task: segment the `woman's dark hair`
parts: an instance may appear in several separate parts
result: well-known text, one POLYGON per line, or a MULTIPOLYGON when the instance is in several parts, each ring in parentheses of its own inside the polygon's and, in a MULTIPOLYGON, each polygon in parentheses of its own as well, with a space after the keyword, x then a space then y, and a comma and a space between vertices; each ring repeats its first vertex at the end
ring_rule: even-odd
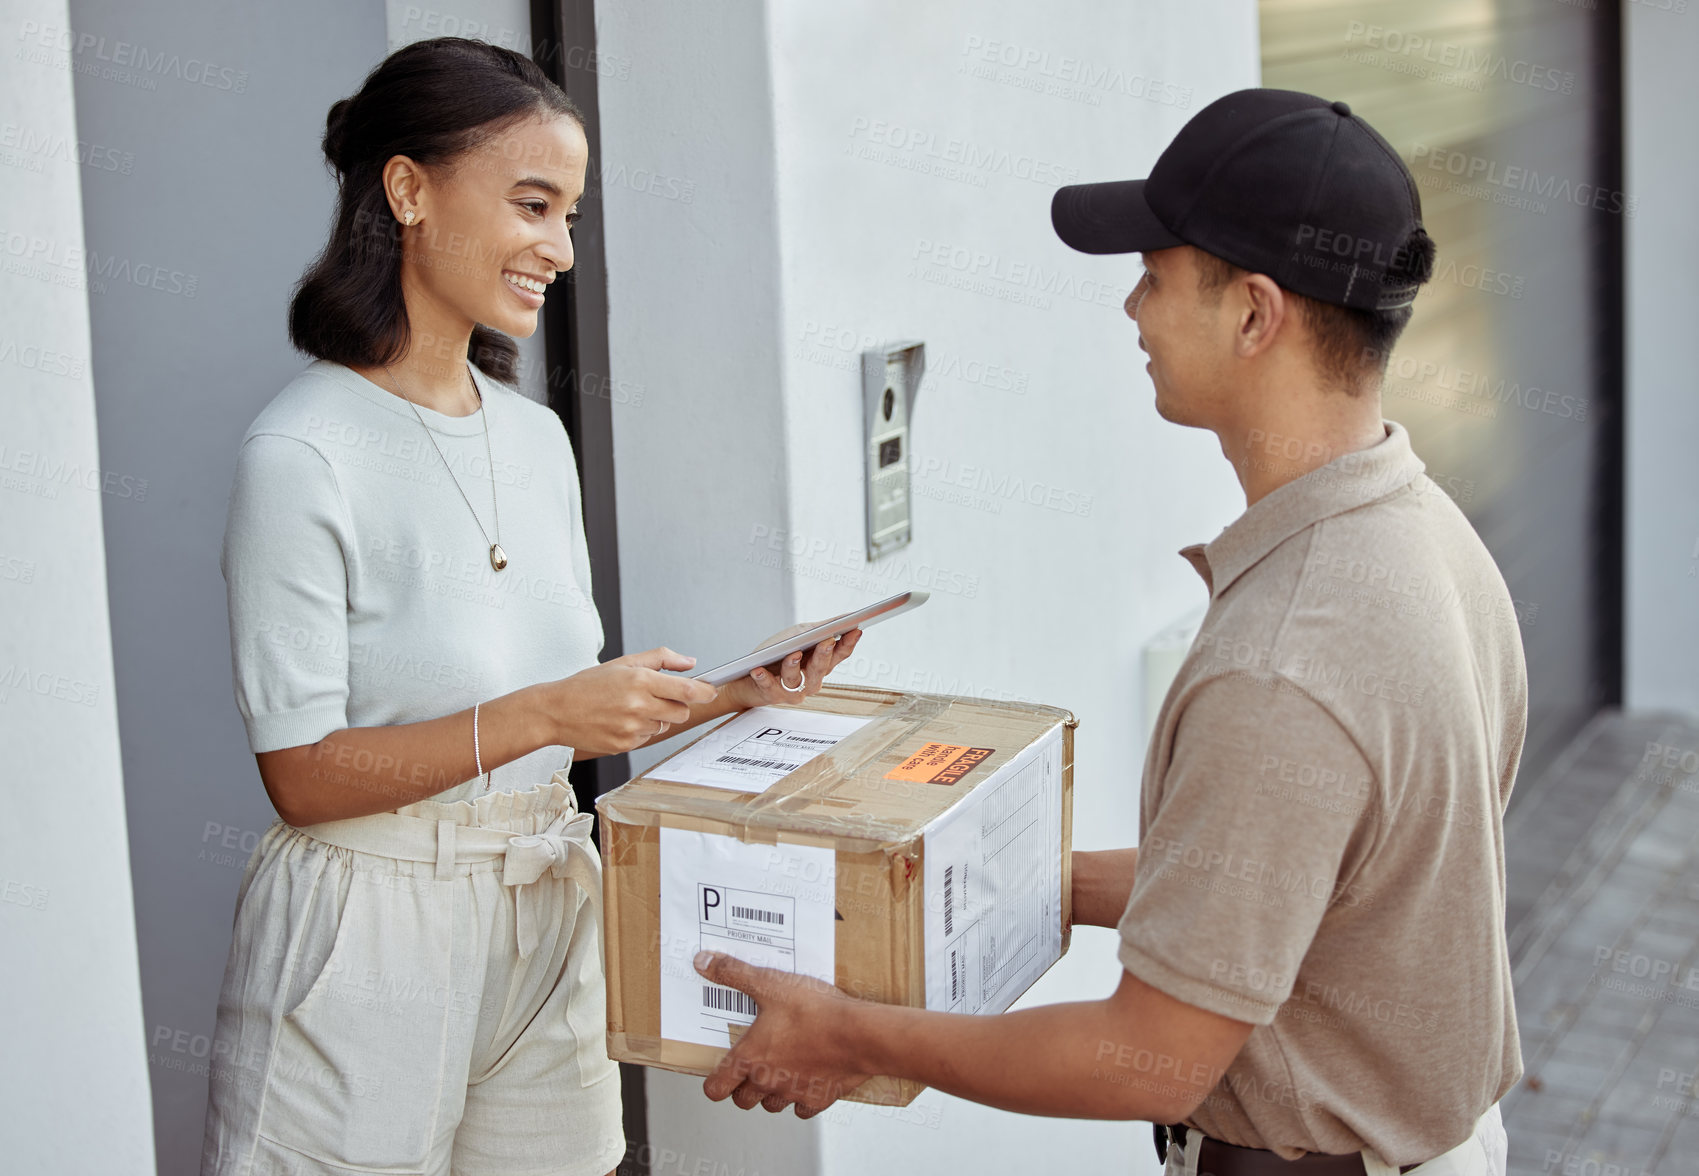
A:
MULTIPOLYGON (((332 104, 321 147, 338 180, 338 207, 328 243, 295 287, 289 311, 289 336, 294 347, 315 357, 351 366, 393 363, 405 351, 410 331, 401 285, 402 227, 394 218, 382 187, 382 168, 398 153, 451 174, 459 157, 527 119, 565 115, 583 127, 582 113, 536 64, 519 53, 475 39, 442 37, 412 43, 394 52, 369 73, 357 94, 332 104)), ((473 327, 467 355, 481 371, 504 383, 514 383, 518 347, 510 337, 482 325, 473 327)))

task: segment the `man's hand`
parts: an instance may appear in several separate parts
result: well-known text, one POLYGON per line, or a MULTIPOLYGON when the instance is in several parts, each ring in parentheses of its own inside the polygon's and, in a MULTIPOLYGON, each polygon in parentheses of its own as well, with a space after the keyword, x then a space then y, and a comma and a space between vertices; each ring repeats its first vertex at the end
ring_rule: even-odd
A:
POLYGON ((855 1072, 849 1049, 835 1028, 842 1024, 844 1010, 860 1002, 818 979, 748 964, 728 955, 703 951, 696 956, 695 967, 709 981, 741 990, 758 1002, 758 1017, 703 1083, 706 1096, 718 1102, 729 1095, 739 1108, 750 1110, 758 1103, 775 1114, 794 1104, 798 1118, 811 1118, 873 1075, 855 1072))
POLYGON ((915 1080, 949 1094, 1017 1113, 1173 1123, 1188 1117, 1224 1076, 1254 1026, 1180 1002, 1123 970, 1119 986, 1106 999, 1047 1005, 994 1015, 941 1012, 856 999, 818 980, 749 965, 714 952, 698 955, 697 970, 709 979, 741 990, 758 1001, 759 1016, 704 1083, 704 1092, 715 1101, 731 1095, 739 1107, 779 1111, 794 1103, 799 1117, 811 1117, 876 1074, 915 1080))

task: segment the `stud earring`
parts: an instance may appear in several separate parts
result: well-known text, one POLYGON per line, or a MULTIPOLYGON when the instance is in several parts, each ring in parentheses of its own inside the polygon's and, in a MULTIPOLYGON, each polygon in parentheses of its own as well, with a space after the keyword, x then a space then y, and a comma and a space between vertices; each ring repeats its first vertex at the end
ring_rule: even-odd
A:
POLYGON ((403 217, 403 223, 410 226, 415 221, 415 214, 413 210, 409 209, 404 212, 403 217))

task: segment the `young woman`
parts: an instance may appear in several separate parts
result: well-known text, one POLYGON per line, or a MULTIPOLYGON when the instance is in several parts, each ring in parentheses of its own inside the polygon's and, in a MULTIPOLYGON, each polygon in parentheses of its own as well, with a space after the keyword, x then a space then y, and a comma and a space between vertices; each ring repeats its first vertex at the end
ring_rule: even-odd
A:
POLYGON ((606 1057, 598 860, 564 772, 570 760, 620 752, 751 705, 800 701, 854 648, 859 631, 720 689, 667 673, 695 663, 663 647, 597 664, 604 636, 593 602, 574 457, 559 417, 512 389, 518 337, 532 334, 549 284, 574 261, 570 233, 588 157, 580 116, 562 92, 526 57, 477 41, 441 37, 397 50, 330 111, 322 147, 339 180, 339 203, 329 243, 297 288, 289 313, 292 343, 315 359, 255 418, 240 447, 221 564, 228 585, 236 699, 265 789, 279 814, 245 868, 217 1021, 202 1174, 343 1173, 600 1176, 624 1154, 617 1067, 606 1057))

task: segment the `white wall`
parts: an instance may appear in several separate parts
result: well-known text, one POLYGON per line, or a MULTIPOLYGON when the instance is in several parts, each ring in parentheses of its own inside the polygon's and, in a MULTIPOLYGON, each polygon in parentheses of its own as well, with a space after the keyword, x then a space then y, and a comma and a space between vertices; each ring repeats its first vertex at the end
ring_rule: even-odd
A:
MULTIPOLYGON (((608 272, 610 375, 620 393, 613 400, 624 649, 630 653, 665 644, 712 666, 791 622, 795 600, 790 580, 748 561, 751 526, 784 527, 790 511, 784 464, 779 257, 767 32, 762 7, 746 3, 708 8, 668 0, 636 6, 597 4, 597 51, 608 68, 599 78, 608 272)), ((638 1154, 658 1172, 678 1170, 800 1174, 818 1171, 818 1129, 790 1117, 751 1124, 730 1103, 712 1104, 700 1094, 700 1079, 648 1070, 650 1151, 638 1154)), ((666 755, 664 746, 632 756, 634 772, 666 755)))
POLYGON ((1699 53, 1699 11, 1666 11, 1654 4, 1628 3, 1624 9, 1625 191, 1637 199, 1636 212, 1626 220, 1625 314, 1627 373, 1625 460, 1625 705, 1636 708, 1672 708, 1699 713, 1699 456, 1699 380, 1690 349, 1693 325, 1699 318, 1699 226, 1692 217, 1699 170, 1694 158, 1693 112, 1699 108, 1699 79, 1692 66, 1699 53))
POLYGON ((0 0, 0 26, 9 44, 0 82, 0 121, 8 135, 0 156, 0 464, 0 804, 0 986, 6 995, 0 1015, 4 1062, 0 1069, 0 1166, 18 1173, 152 1174, 155 1168, 107 595, 102 513, 106 480, 97 441, 77 137, 69 54, 58 46, 70 22, 64 0, 0 0))
MULTIPOLYGON (((1255 83, 1260 73, 1254 6, 1246 3, 1061 6, 892 3, 865 7, 774 5, 773 37, 784 274, 785 396, 794 551, 822 538, 842 550, 862 543, 859 374, 820 361, 843 356, 842 340, 926 339, 935 377, 923 387, 912 422, 914 542, 847 586, 818 576, 837 561, 801 556, 796 576, 798 616, 829 615, 875 593, 878 581, 934 588, 934 599, 900 630, 870 631, 861 677, 876 684, 1025 698, 1068 707, 1078 716, 1074 825, 1080 849, 1134 844, 1142 746, 1139 651, 1147 638, 1203 598, 1203 586, 1175 550, 1216 533, 1244 504, 1211 436, 1181 431, 1157 419, 1123 299, 1138 275, 1135 258, 1091 258, 1063 247, 1050 227, 1049 200, 1060 182, 1140 176, 1192 111, 1221 93, 1255 83), (1026 89, 1070 56, 1086 71, 1122 71, 1127 89, 1154 87, 1164 104, 1105 89, 1085 90, 1098 104, 1026 89), (980 364, 1012 373, 971 382, 980 364)), ((1155 1167, 1146 1126, 1035 1119, 994 1111, 930 1091, 902 1115, 847 1104, 823 1127, 824 1172, 849 1174, 880 1170, 1044 1171, 1064 1154, 1078 1171, 1155 1167)), ((1103 997, 1119 982, 1112 931, 1079 928, 1070 955, 1023 998, 1022 1004, 1103 997)))
MULTIPOLYGON (((1084 849, 1134 844, 1142 745, 1140 646, 1203 600, 1203 586, 1176 549, 1214 536, 1244 505, 1212 438, 1160 422, 1121 301, 1137 276, 1135 260, 1076 255, 1053 237, 1047 208, 1060 182, 1140 176, 1191 112, 1259 78, 1256 12, 1251 0, 1041 9, 1017 3, 803 5, 703 7, 667 0, 635 10, 598 6, 598 49, 629 62, 629 78, 602 86, 604 152, 693 187, 691 201, 609 184, 606 200, 613 376, 646 389, 641 406, 615 406, 626 648, 666 642, 706 657, 734 652, 789 621, 826 615, 901 586, 932 588, 925 611, 870 632, 846 677, 875 684, 1067 705, 1078 717, 1075 842, 1084 849), (859 349, 903 337, 927 341, 931 370, 913 417, 914 543, 870 565, 864 558, 859 349), (1044 88, 1066 58, 1083 64, 1089 81, 1062 95, 1044 88)), ((901 1113, 842 1104, 812 1124, 704 1104, 699 1080, 649 1072, 654 1157, 723 1172, 1032 1171, 1064 1154, 1077 1170, 1155 1171, 1148 1126, 1016 1117, 929 1092, 901 1113)), ((1072 953, 1027 996, 1026 1003, 1104 996, 1119 979, 1111 931, 1077 928, 1072 953)))
POLYGON ((600 76, 611 377, 624 393, 613 398, 624 647, 630 653, 665 644, 714 664, 790 623, 794 594, 789 580, 747 561, 751 525, 784 526, 790 510, 784 456, 780 271, 767 32, 762 5, 749 3, 707 7, 665 0, 660 3, 597 6, 598 53, 611 71, 600 76))

